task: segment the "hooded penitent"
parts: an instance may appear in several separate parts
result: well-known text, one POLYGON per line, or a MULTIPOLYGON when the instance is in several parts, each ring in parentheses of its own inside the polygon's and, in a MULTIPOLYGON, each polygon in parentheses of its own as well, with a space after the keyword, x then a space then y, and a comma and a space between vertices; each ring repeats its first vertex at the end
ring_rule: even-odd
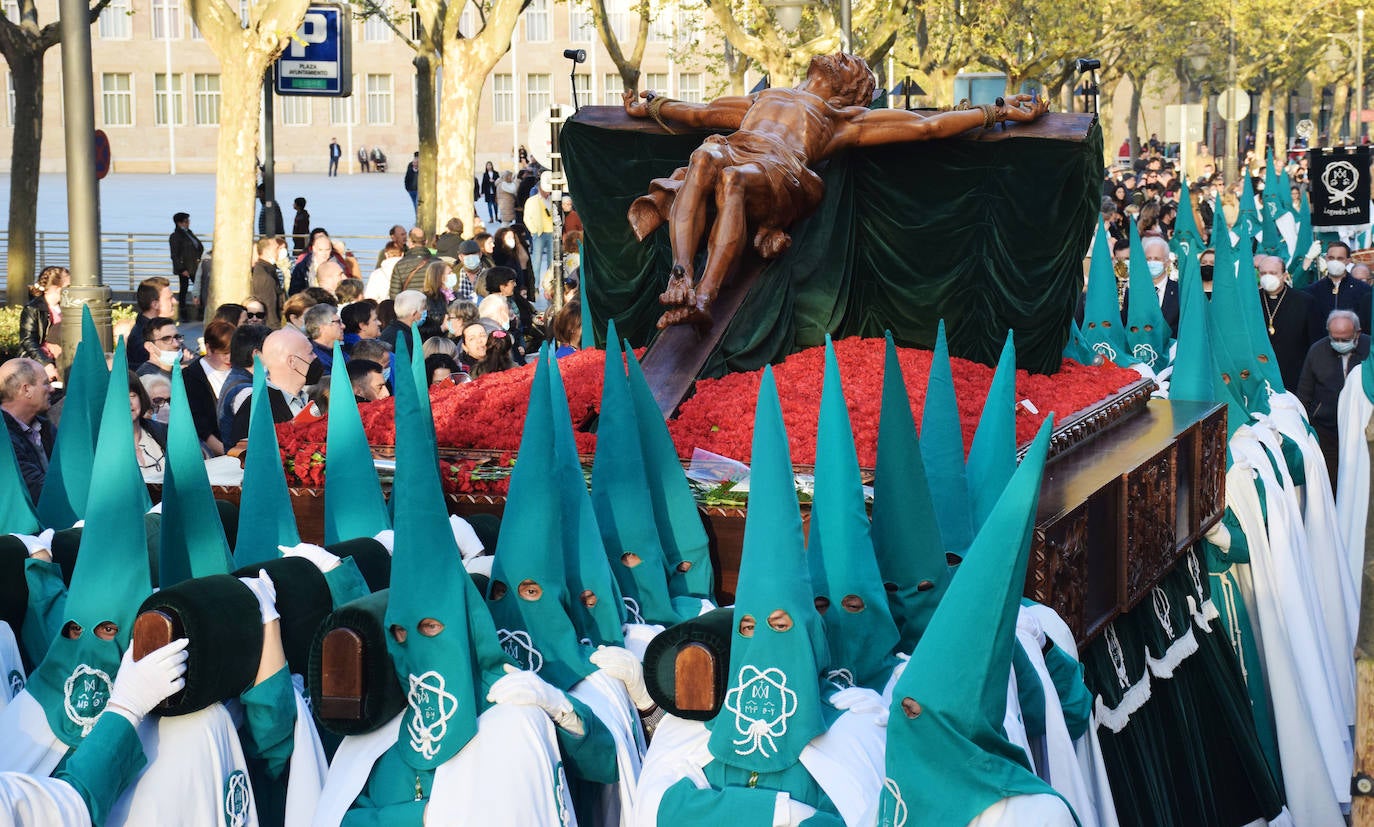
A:
MULTIPOLYGON (((1284 390, 1272 347, 1264 330, 1252 257, 1240 254, 1231 246, 1218 202, 1214 221, 1215 265, 1212 296, 1208 314, 1209 328, 1215 363, 1229 392, 1237 397, 1246 411, 1268 413, 1268 395, 1284 390), (1247 311, 1255 313, 1254 326, 1259 332, 1252 331, 1245 317, 1247 311)), ((1237 427, 1247 419, 1237 422, 1228 421, 1228 428, 1237 427)))
POLYGON ((1045 423, 976 539, 894 689, 887 732, 886 773, 878 822, 881 827, 896 827, 901 824, 964 825, 1001 799, 1024 794, 1054 794, 1053 789, 1030 770, 1026 753, 1006 739, 1003 729, 1017 613, 1029 555, 1029 542, 1052 425, 1050 417, 1045 423))
POLYGON ((1299 288, 1305 287, 1312 282, 1310 269, 1303 266, 1306 255, 1314 240, 1310 209, 1307 192, 1304 190, 1301 195, 1301 206, 1297 215, 1298 228, 1293 253, 1287 266, 1288 271, 1292 278, 1293 286, 1299 288))
POLYGON ((134 443, 128 395, 126 355, 122 338, 115 349, 113 369, 108 380, 94 462, 102 473, 92 480, 80 549, 65 605, 64 624, 27 686, 44 710, 51 730, 65 743, 74 747, 90 731, 105 706, 124 650, 128 647, 136 610, 151 590, 144 519, 146 491, 132 447, 134 443))
POLYGON ((709 551, 709 541, 694 499, 665 422, 633 351, 627 349, 628 379, 649 490, 653 505, 654 520, 659 532, 660 543, 674 572, 669 584, 670 593, 675 599, 689 597, 708 599, 713 597, 713 571, 709 551))
POLYGON ((872 516, 872 541, 890 612, 900 631, 900 651, 908 653, 913 650, 947 587, 951 575, 940 531, 936 530, 937 513, 923 460, 927 442, 936 435, 927 424, 927 440, 918 440, 900 365, 889 333, 884 374, 872 516))
POLYGON ((1280 195, 1278 177, 1275 173, 1272 149, 1266 156, 1265 186, 1262 198, 1262 233, 1258 252, 1268 255, 1276 256, 1287 262, 1291 257, 1287 244, 1279 230, 1278 223, 1279 217, 1288 214, 1283 202, 1288 198, 1287 189, 1280 195))
POLYGON ((228 573, 230 569, 230 551, 210 485, 198 436, 187 399, 181 367, 178 362, 172 369, 170 415, 166 451, 167 462, 163 485, 160 550, 159 587, 166 588, 188 579, 228 573))
POLYGON ((973 531, 979 530, 992 511, 1004 487, 1016 468, 1015 407, 1015 351, 1013 334, 1009 331, 993 377, 968 456, 967 472, 971 502, 971 515, 973 531))
POLYGON ((326 545, 362 537, 372 537, 391 526, 372 455, 367 442, 339 343, 335 342, 334 364, 340 366, 330 374, 330 401, 327 429, 326 473, 324 488, 324 524, 326 545))
POLYGON ((624 606, 619 588, 610 567, 576 446, 566 392, 557 361, 550 348, 545 348, 543 355, 547 365, 546 377, 549 383, 556 466, 562 507, 561 532, 568 586, 573 596, 571 616, 580 639, 599 645, 619 646, 623 645, 624 606))
MULTIPOLYGON (((971 514, 962 429, 946 341, 944 323, 942 319, 938 324, 936 345, 932 355, 922 416, 921 431, 925 436, 920 445, 920 455, 930 482, 930 495, 936 508, 940 536, 945 549, 962 554, 972 541, 971 514)), ((905 386, 889 385, 889 380, 901 379, 891 333, 887 333, 887 369, 884 378, 884 398, 898 394, 907 399, 905 386)), ((883 542, 875 536, 875 543, 883 542)))
POLYGON ((20 471, 9 439, 5 438, 0 449, 0 533, 36 534, 41 528, 29 491, 20 471))
POLYGON ((280 558, 279 546, 294 546, 300 543, 283 467, 270 403, 266 389, 267 372, 259 357, 255 356, 248 444, 240 505, 240 520, 234 553, 235 566, 240 567, 280 558))
POLYGON ((1178 213, 1170 243, 1172 250, 1180 262, 1190 257, 1197 257, 1205 247, 1202 240, 1195 218, 1192 200, 1186 180, 1182 181, 1178 198, 1178 213))
MULTIPOLYGON (((453 756, 476 735, 478 715, 488 707, 487 690, 503 673, 504 660, 492 622, 462 565, 443 499, 432 427, 424 418, 418 390, 403 369, 396 384, 396 446, 394 555, 389 599, 386 610, 387 646, 408 705, 401 721, 397 744, 403 761, 417 770, 433 770, 453 756)), ((398 364, 405 365, 408 356, 403 338, 398 337, 398 364)))
POLYGON ((1095 352, 1117 365, 1129 366, 1137 362, 1127 342, 1121 316, 1116 275, 1113 267, 1112 244, 1103 224, 1100 220, 1093 246, 1085 299, 1083 333, 1095 352))
POLYGON ((825 730, 818 679, 829 660, 824 625, 816 610, 803 541, 802 526, 786 432, 771 367, 764 367, 755 414, 749 499, 735 607, 727 691, 721 712, 707 725, 710 730, 709 749, 715 760, 745 770, 762 773, 782 771, 798 762, 802 749, 825 730))
POLYGON ((59 530, 67 528, 85 516, 94 460, 96 439, 108 376, 103 349, 88 306, 83 305, 82 336, 72 365, 57 438, 37 506, 37 511, 42 524, 59 530))
POLYGON ((1130 232, 1129 295, 1126 323, 1126 340, 1134 358, 1156 372, 1163 370, 1169 363, 1169 343, 1174 333, 1163 316, 1156 290, 1136 224, 1132 221, 1130 232))
POLYGON ((611 437, 598 440, 593 468, 591 496, 602 541, 626 607, 627 616, 631 621, 669 626, 681 620, 673 607, 667 584, 672 571, 660 542, 639 439, 621 348, 613 320, 608 323, 604 379, 597 433, 611 437))
MULTIPOLYGON (((893 653, 899 642, 898 629, 889 610, 887 597, 874 553, 854 440, 833 345, 827 336, 825 373, 816 445, 815 484, 807 548, 807 555, 818 607, 822 612, 829 645, 830 661, 826 678, 841 689, 857 685, 882 691, 897 661, 893 653)), ((927 531, 935 527, 933 521, 927 524, 927 531)))
POLYGON ((596 670, 588 659, 591 649, 582 642, 572 620, 574 595, 570 593, 564 554, 560 481, 556 472, 556 452, 547 359, 542 351, 536 365, 517 462, 510 478, 509 491, 488 592, 488 602, 502 648, 521 668, 537 672, 547 682, 565 691, 596 670))

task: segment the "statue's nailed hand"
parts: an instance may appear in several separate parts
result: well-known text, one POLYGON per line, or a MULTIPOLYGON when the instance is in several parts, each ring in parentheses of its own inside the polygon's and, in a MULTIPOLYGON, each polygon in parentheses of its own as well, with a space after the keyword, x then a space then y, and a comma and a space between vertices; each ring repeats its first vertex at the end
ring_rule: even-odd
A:
POLYGON ((1020 94, 1005 98, 1004 116, 1002 120, 1021 122, 1030 122, 1037 119, 1048 111, 1049 105, 1048 99, 1026 94, 1020 94))
POLYGON ((626 113, 633 117, 648 117, 649 113, 647 103, 655 96, 651 90, 647 90, 641 94, 637 94, 634 88, 624 90, 623 94, 624 106, 626 113))

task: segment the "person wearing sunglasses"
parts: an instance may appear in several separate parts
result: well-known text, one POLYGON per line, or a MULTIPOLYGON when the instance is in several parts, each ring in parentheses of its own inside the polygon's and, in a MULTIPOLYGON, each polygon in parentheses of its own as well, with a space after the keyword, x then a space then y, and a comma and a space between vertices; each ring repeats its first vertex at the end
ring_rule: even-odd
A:
POLYGON ((179 333, 176 322, 167 317, 157 317, 149 320, 145 328, 145 336, 144 347, 147 353, 147 361, 136 370, 140 376, 158 373, 170 377, 172 368, 179 360, 184 366, 190 362, 193 356, 184 346, 184 337, 179 333))
POLYGON ((263 302, 255 298, 250 298, 244 302, 245 310, 241 324, 250 325, 258 325, 269 326, 268 321, 268 312, 263 302))

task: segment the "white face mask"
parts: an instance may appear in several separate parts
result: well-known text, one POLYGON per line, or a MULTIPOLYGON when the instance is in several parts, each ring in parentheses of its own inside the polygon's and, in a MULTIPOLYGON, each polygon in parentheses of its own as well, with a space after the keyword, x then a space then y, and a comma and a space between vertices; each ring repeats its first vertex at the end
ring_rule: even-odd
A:
POLYGON ((1336 260, 1328 260, 1326 267, 1329 275, 1336 278, 1343 276, 1348 272, 1347 267, 1347 262, 1336 260))
POLYGON ((158 360, 160 364, 169 369, 177 362, 180 355, 180 351, 158 351, 158 360))
POLYGON ((1262 289, 1266 292, 1272 294, 1278 291, 1282 282, 1278 276, 1266 273, 1261 275, 1259 282, 1262 289))
POLYGON ((1157 279, 1164 274, 1164 262, 1156 260, 1150 260, 1146 262, 1148 270, 1152 279, 1157 279))
POLYGON ((1343 355, 1352 352, 1356 346, 1356 341, 1341 341, 1333 340, 1329 343, 1335 352, 1343 355))
POLYGON ((451 290, 457 285, 457 274, 450 272, 444 277, 444 286, 451 290))

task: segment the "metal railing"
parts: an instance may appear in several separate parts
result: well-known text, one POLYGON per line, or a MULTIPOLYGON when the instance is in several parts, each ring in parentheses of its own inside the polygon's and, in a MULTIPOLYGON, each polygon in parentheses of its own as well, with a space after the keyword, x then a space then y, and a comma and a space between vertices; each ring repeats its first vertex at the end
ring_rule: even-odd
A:
MULTIPOLYGON (((139 233, 101 233, 101 247, 102 280, 116 293, 133 293, 141 280, 154 276, 170 276, 171 266, 167 235, 139 233)), ((70 260, 70 240, 67 231, 37 231, 35 272, 20 276, 29 283, 43 267, 51 265, 67 265, 70 260)), ((378 253, 389 239, 385 236, 370 235, 366 236, 334 236, 356 254, 364 279, 374 269, 378 253)), ((0 282, 7 283, 9 278, 7 251, 9 234, 0 231, 0 282)), ((208 254, 212 247, 212 236, 200 235, 208 254)))

